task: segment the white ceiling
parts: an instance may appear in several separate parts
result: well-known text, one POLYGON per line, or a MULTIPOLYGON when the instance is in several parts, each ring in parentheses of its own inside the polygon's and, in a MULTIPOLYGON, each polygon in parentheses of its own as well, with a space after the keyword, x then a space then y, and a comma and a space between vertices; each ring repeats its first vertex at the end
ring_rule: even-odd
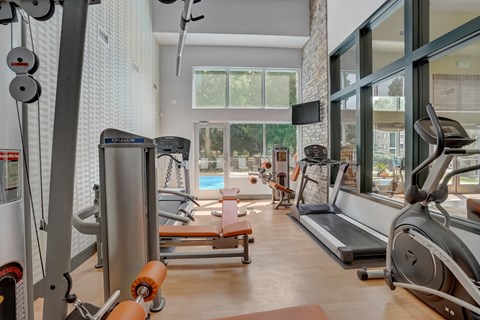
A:
MULTIPOLYGON (((201 14, 205 15, 205 19, 192 22, 188 29, 185 45, 258 47, 277 48, 290 48, 299 49, 304 46, 310 35, 310 23, 309 0, 205 0, 195 4, 192 8, 193 15, 197 16, 201 14)), ((178 1, 171 5, 166 5, 154 0, 153 5, 153 33, 159 44, 164 45, 176 45, 178 41, 180 15, 183 9, 183 1, 178 1)))

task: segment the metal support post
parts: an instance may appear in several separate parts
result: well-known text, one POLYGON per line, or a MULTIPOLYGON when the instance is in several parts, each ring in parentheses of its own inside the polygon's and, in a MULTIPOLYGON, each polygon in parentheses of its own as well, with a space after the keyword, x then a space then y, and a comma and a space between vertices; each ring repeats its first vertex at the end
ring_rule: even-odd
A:
POLYGON ((64 275, 70 271, 73 202, 78 119, 81 89, 85 37, 89 0, 64 0, 63 5, 63 15, 57 85, 53 140, 48 221, 47 254, 46 260, 45 297, 43 313, 43 319, 54 320, 64 320, 67 313, 67 303, 64 298, 69 286, 64 275))

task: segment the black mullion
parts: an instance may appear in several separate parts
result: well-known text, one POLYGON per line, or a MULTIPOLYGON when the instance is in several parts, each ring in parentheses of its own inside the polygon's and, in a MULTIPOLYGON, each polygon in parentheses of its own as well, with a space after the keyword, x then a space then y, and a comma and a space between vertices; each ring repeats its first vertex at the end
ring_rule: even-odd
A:
POLYGON ((336 55, 338 56, 332 56, 330 59, 330 90, 333 92, 339 91, 341 86, 341 81, 340 76, 341 78, 340 69, 340 55, 336 55))
MULTIPOLYGON (((342 126, 341 119, 341 101, 334 101, 330 103, 330 108, 329 112, 330 116, 330 142, 329 140, 330 148, 330 158, 340 160, 341 156, 341 130, 342 126)), ((338 169, 335 165, 330 168, 330 179, 329 183, 334 185, 336 176, 338 172, 338 169)))
MULTIPOLYGON (((405 155, 405 189, 411 184, 410 176, 413 169, 421 163, 428 155, 428 144, 423 141, 413 128, 415 122, 419 119, 427 116, 425 106, 429 101, 429 66, 422 61, 415 61, 413 52, 428 42, 429 36, 429 0, 405 0, 406 10, 405 12, 406 30, 405 36, 406 40, 406 58, 405 81, 406 85, 405 90, 405 146, 406 150, 405 155)), ((419 182, 423 183, 425 177, 421 176, 419 182)))
MULTIPOLYGON (((357 130, 357 161, 359 165, 357 168, 357 181, 361 182, 357 184, 357 191, 362 193, 371 192, 372 188, 373 149, 373 122, 372 99, 372 87, 361 87, 361 81, 357 81, 357 110, 356 114, 357 130)), ((372 62, 372 31, 369 27, 358 31, 357 36, 357 60, 359 68, 357 70, 357 80, 361 79, 371 74, 373 69, 372 62)))

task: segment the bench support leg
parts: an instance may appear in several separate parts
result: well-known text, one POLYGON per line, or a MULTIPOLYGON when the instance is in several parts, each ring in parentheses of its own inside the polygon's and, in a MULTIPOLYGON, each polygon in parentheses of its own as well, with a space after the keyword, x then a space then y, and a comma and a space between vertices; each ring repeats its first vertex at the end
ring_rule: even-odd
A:
POLYGON ((244 236, 243 234, 243 239, 244 255, 242 259, 242 263, 246 264, 250 264, 251 262, 251 260, 249 256, 249 237, 246 233, 244 236))

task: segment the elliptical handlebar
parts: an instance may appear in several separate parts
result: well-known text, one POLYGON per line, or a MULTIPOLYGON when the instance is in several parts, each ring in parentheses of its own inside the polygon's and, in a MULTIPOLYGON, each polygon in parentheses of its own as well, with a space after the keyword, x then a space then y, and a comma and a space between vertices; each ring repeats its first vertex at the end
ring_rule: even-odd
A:
POLYGON ((418 185, 418 174, 428 166, 442 155, 445 149, 445 135, 443 130, 439 119, 431 103, 426 104, 426 110, 431 121, 434 127, 437 139, 436 140, 436 147, 434 152, 411 172, 411 184, 408 188, 405 193, 405 198, 406 202, 412 204, 416 203, 421 202, 427 199, 428 195, 426 191, 420 189, 418 185))
POLYGON ((412 176, 412 185, 417 185, 418 181, 418 174, 435 160, 442 155, 446 145, 445 140, 445 135, 443 130, 439 119, 436 113, 432 104, 428 103, 426 106, 426 110, 431 121, 435 129, 437 139, 435 151, 431 155, 412 171, 411 178, 412 176))

